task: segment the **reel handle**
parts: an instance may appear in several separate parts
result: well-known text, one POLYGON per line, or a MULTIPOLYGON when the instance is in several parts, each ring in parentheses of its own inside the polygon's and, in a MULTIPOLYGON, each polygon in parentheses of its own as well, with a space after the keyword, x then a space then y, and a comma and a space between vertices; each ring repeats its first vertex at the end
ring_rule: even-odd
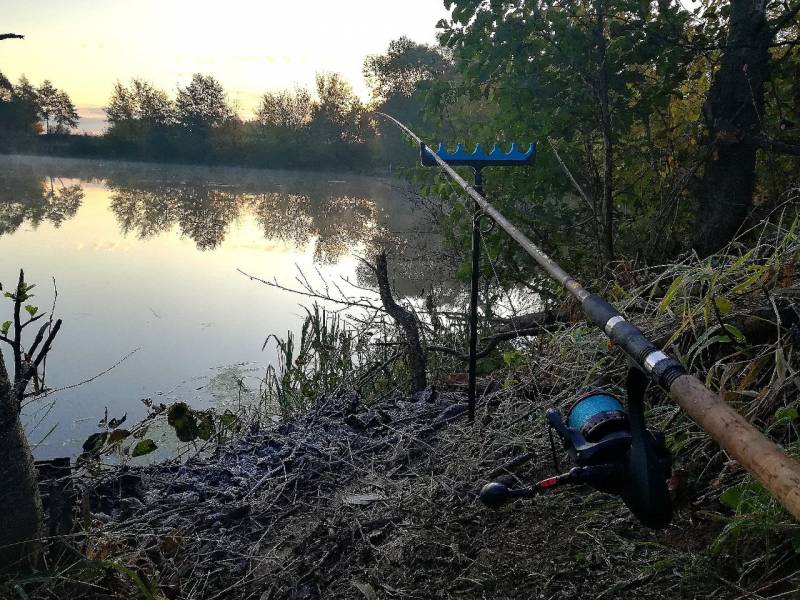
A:
POLYGON ((484 485, 479 494, 479 499, 483 504, 489 508, 496 509, 509 502, 519 498, 534 497, 538 491, 532 487, 513 489, 498 481, 494 481, 484 485))
POLYGON ((500 481, 491 482, 483 486, 479 495, 479 500, 487 507, 496 509, 508 502, 521 498, 530 498, 542 493, 551 488, 566 484, 575 484, 584 483, 597 488, 602 482, 607 481, 616 474, 616 467, 612 465, 595 465, 597 466, 575 467, 568 472, 542 480, 530 487, 512 489, 500 481))

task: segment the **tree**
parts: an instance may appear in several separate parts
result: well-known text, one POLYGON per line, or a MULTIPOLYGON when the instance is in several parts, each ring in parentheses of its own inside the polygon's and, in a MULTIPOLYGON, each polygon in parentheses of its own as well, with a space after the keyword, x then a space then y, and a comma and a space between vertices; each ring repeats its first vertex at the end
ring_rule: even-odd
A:
POLYGON ((45 80, 37 91, 39 102, 39 117, 45 122, 46 132, 47 134, 51 133, 50 128, 50 121, 58 108, 59 101, 58 96, 58 91, 49 80, 45 80))
POLYGON ((108 104, 104 109, 108 121, 112 128, 120 126, 137 118, 137 111, 136 100, 131 92, 121 82, 115 82, 113 91, 108 104))
POLYGON ((175 117, 175 106, 164 91, 156 88, 148 82, 140 79, 132 79, 132 94, 135 101, 135 116, 149 127, 166 127, 174 123, 175 117))
POLYGON ((219 126, 234 118, 234 112, 228 103, 222 85, 213 77, 200 74, 194 74, 191 83, 184 88, 180 88, 176 100, 176 117, 179 124, 193 132, 206 132, 211 128, 219 126))
MULTIPOLYGON (((452 60, 445 49, 414 42, 404 36, 390 42, 387 50, 384 54, 368 56, 364 61, 363 74, 371 90, 372 104, 377 111, 388 113, 417 131, 424 126, 422 114, 428 90, 433 81, 445 82, 452 80, 454 72, 452 60)), ((406 141, 394 131, 394 126, 382 120, 377 120, 376 152, 386 161, 391 163, 416 161, 416 157, 408 149, 406 141)), ((442 135, 441 127, 436 133, 442 135)))
POLYGON ((22 75, 14 89, 14 95, 18 100, 27 104, 33 107, 38 107, 39 99, 36 89, 27 78, 25 75, 22 75))
POLYGON ((685 77, 691 54, 679 44, 665 44, 663 40, 678 36, 686 29, 690 14, 676 1, 632 3, 621 0, 559 0, 476 2, 472 0, 454 0, 450 22, 441 22, 441 39, 453 52, 459 78, 438 91, 435 84, 431 97, 443 99, 436 111, 441 113, 461 97, 461 137, 481 141, 540 140, 540 160, 527 178, 511 178, 499 194, 530 198, 536 207, 516 204, 508 209, 524 223, 535 210, 538 229, 547 228, 547 245, 569 264, 598 257, 601 268, 616 256, 617 237, 644 217, 668 179, 660 162, 647 163, 642 149, 648 147, 648 135, 656 126, 670 132, 669 107, 685 77), (560 158, 550 148, 549 139, 558 150, 560 158), (619 224, 620 211, 629 218, 619 224))
POLYGON ((268 92, 263 95, 256 115, 258 122, 264 127, 281 128, 290 131, 297 131, 306 127, 311 121, 315 108, 310 94, 306 89, 300 88, 292 91, 286 90, 275 92, 268 92))
POLYGON ((108 105, 104 110, 112 127, 131 123, 137 121, 147 128, 160 127, 166 127, 174 123, 175 117, 175 106, 164 91, 157 88, 145 80, 133 78, 128 89, 117 80, 108 105))
POLYGON ((77 127, 79 118, 74 106, 69 97, 66 93, 54 87, 49 80, 45 80, 37 90, 39 113, 40 118, 45 122, 45 129, 47 134, 54 133, 66 133, 69 129, 77 127), (51 129, 51 120, 54 125, 51 129))
POLYGON ((0 73, 0 133, 0 143, 11 144, 8 149, 18 149, 17 142, 23 141, 40 132, 39 119, 39 108, 38 95, 35 89, 25 77, 21 77, 17 85, 13 85, 7 78, 0 73))
POLYGON ((108 134, 116 151, 133 152, 143 156, 162 158, 172 155, 173 146, 171 142, 172 129, 176 122, 175 105, 164 91, 141 79, 133 79, 128 87, 119 82, 115 83, 113 91, 105 110, 109 124, 108 134))
POLYGON ((452 69, 452 62, 445 54, 445 49, 415 42, 404 36, 390 42, 385 54, 368 56, 365 60, 363 70, 364 76, 371 89, 374 100, 385 101, 396 96, 412 96, 418 89, 420 83, 440 78, 452 69))
POLYGON ((45 313, 40 313, 37 307, 26 303, 34 296, 31 292, 34 286, 27 283, 21 270, 15 289, 4 294, 13 301, 13 318, 0 324, 0 340, 12 347, 13 379, 9 375, 0 351, 0 457, 0 479, 4 483, 0 489, 0 566, 12 569, 25 569, 35 566, 38 559, 42 529, 42 512, 33 459, 20 418, 21 407, 26 399, 39 393, 43 384, 39 369, 61 327, 61 321, 44 321, 45 313), (23 331, 35 323, 39 328, 29 348, 23 344, 23 331))
POLYGON ((313 124, 317 139, 326 144, 351 143, 363 141, 362 128, 363 105, 353 91, 352 87, 339 73, 322 73, 316 75, 316 90, 318 101, 315 107, 313 118, 313 124))
POLYGON ((59 91, 57 98, 56 110, 53 116, 54 121, 56 125, 55 130, 58 133, 66 133, 71 129, 78 127, 79 117, 74 105, 68 95, 64 91, 59 91))
POLYGON ((722 50, 720 65, 703 108, 702 118, 710 151, 700 187, 700 201, 695 230, 694 245, 699 254, 706 255, 720 248, 734 235, 745 220, 753 206, 753 194, 757 183, 756 162, 758 149, 800 156, 800 144, 775 141, 764 125, 769 121, 765 109, 765 85, 771 78, 775 86, 770 48, 784 46, 788 48, 785 58, 800 41, 796 29, 800 3, 769 3, 764 0, 732 0, 722 10, 727 26, 719 29, 722 40, 710 40, 718 43, 722 50), (786 35, 786 29, 793 29, 793 35, 786 35))

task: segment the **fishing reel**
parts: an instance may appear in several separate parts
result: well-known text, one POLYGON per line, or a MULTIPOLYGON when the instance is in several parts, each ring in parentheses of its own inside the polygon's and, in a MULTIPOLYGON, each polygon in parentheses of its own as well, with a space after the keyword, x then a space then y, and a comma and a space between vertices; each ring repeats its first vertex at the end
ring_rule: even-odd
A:
MULTIPOLYGON (((556 433, 571 456, 576 466, 566 473, 545 479, 528 488, 511 489, 502 482, 496 481, 483 486, 479 498, 486 505, 494 509, 513 499, 535 496, 557 486, 567 484, 585 484, 602 492, 618 495, 639 521, 649 528, 663 528, 671 522, 672 508, 667 483, 671 473, 671 458, 662 433, 647 430, 644 419, 644 397, 649 381, 647 375, 633 366, 627 376, 627 410, 615 396, 604 392, 594 392, 584 395, 570 408, 565 421, 556 409, 549 409, 546 415, 553 443, 552 432, 556 433)), ((555 446, 553 445, 554 462, 558 470, 555 446)))

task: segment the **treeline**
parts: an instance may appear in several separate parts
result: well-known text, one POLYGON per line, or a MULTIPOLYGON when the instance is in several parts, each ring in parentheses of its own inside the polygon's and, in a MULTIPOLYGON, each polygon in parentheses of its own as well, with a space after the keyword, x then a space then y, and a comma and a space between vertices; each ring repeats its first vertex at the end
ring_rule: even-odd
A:
POLYGON ((15 85, 0 72, 0 152, 30 148, 39 134, 64 134, 77 127, 79 118, 74 105, 66 92, 58 89, 47 79, 37 88, 23 75, 15 85))
POLYGON ((57 93, 72 108, 70 113, 41 108, 41 102, 49 83, 36 90, 23 79, 18 86, 7 85, 7 92, 0 102, 0 123, 14 123, 16 129, 3 150, 25 149, 32 146, 32 134, 49 133, 39 146, 50 153, 83 156, 104 156, 127 159, 266 167, 369 169, 377 164, 411 162, 414 153, 396 151, 403 148, 401 140, 386 140, 374 115, 375 108, 390 103, 417 122, 423 99, 416 89, 418 81, 442 75, 449 65, 440 49, 401 38, 392 43, 386 55, 367 57, 363 70, 373 89, 373 100, 366 104, 354 92, 350 83, 337 73, 318 73, 314 91, 302 88, 263 93, 253 119, 246 120, 235 110, 220 82, 210 75, 195 74, 188 85, 179 88, 174 98, 144 79, 134 79, 127 84, 117 82, 105 108, 109 128, 102 136, 64 135, 77 125, 77 116, 63 91, 57 93), (11 117, 15 111, 26 116, 11 117))
POLYGON ((179 89, 174 101, 163 91, 142 80, 135 79, 127 86, 117 82, 106 110, 109 128, 104 137, 107 150, 118 156, 184 162, 219 163, 254 166, 341 167, 357 168, 370 161, 366 145, 372 134, 370 119, 366 108, 346 81, 337 74, 319 74, 316 79, 316 98, 305 88, 263 94, 254 119, 245 122, 233 109, 221 84, 211 76, 195 74, 187 86, 179 89))

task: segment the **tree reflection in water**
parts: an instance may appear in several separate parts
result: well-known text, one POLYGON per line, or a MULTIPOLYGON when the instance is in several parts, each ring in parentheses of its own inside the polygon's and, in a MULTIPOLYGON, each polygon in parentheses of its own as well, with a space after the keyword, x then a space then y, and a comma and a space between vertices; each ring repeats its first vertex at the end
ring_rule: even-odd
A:
POLYGON ((121 187, 110 183, 112 193, 110 207, 116 217, 124 235, 135 234, 141 239, 146 239, 177 227, 181 235, 191 238, 200 250, 212 250, 219 246, 225 238, 230 224, 240 216, 242 208, 240 198, 236 193, 210 186, 190 185, 154 185, 146 187, 121 187))
POLYGON ((65 221, 75 216, 82 203, 84 193, 80 184, 65 185, 60 179, 51 177, 45 178, 25 175, 21 176, 0 173, 0 235, 12 234, 27 221, 36 229, 43 221, 58 227, 65 221))
MULTIPOLYGON (((400 295, 415 295, 432 286, 442 287, 442 262, 455 259, 443 255, 428 218, 415 213, 400 184, 386 179, 349 175, 346 182, 329 179, 337 174, 166 166, 134 163, 111 163, 23 157, 0 157, 0 235, 12 234, 27 222, 35 227, 44 221, 57 227, 77 214, 85 194, 80 184, 102 184, 121 235, 147 239, 173 231, 193 241, 197 248, 207 252, 219 247, 227 237, 248 230, 235 224, 248 221, 266 240, 277 241, 298 249, 312 248, 316 263, 333 263, 354 250, 367 258, 379 247, 388 248, 394 262, 395 286, 400 295)), ((356 281, 369 286, 373 275, 360 263, 356 267, 356 281)))
POLYGON ((194 241, 200 250, 214 250, 224 241, 231 223, 252 214, 266 239, 281 241, 296 247, 303 247, 314 242, 314 260, 323 263, 335 262, 356 244, 368 242, 377 231, 376 209, 372 200, 331 195, 313 196, 280 192, 252 193, 219 186, 186 183, 179 185, 149 185, 145 187, 123 187, 112 184, 111 207, 125 235, 134 233, 142 240, 177 227, 180 234, 194 241))

